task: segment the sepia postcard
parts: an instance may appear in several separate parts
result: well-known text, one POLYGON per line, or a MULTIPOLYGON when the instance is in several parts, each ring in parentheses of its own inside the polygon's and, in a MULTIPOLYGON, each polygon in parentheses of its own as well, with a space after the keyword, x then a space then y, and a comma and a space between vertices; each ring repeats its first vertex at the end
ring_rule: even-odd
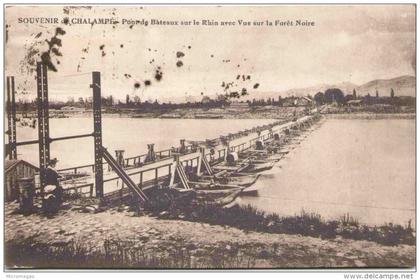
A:
POLYGON ((416 4, 312 5, 181 5, 79 5, 5 4, 4 12, 4 272, 66 270, 208 270, 212 269, 253 271, 257 269, 278 271, 306 269, 367 271, 391 269, 401 272, 398 279, 412 279, 416 264, 416 4))

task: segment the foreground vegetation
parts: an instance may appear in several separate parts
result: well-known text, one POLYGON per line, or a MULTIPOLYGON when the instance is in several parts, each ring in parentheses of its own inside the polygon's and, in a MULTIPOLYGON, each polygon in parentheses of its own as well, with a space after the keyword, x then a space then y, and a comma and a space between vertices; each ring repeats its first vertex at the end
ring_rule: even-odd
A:
MULTIPOLYGON (((61 211, 58 215, 48 218, 35 214, 27 216, 16 213, 17 205, 6 206, 5 243, 5 264, 8 269, 25 267, 42 268, 227 268, 244 268, 355 267, 412 267, 415 263, 415 246, 401 244, 394 246, 386 246, 373 242, 343 238, 347 232, 350 238, 355 238, 356 228, 361 229, 353 219, 347 215, 341 218, 337 227, 331 226, 331 222, 324 222, 318 215, 305 213, 294 217, 281 218, 258 211, 250 207, 235 207, 224 209, 214 205, 206 205, 196 207, 200 211, 184 212, 191 207, 181 209, 172 203, 164 210, 155 208, 154 212, 158 219, 145 210, 135 214, 128 206, 119 206, 95 214, 82 212, 76 208, 61 211), (278 234, 277 232, 291 233, 293 234, 278 234), (342 232, 338 233, 338 228, 342 228, 342 232)), ((406 235, 408 226, 399 232, 389 226, 382 229, 391 243, 413 243, 409 241, 404 241, 400 238, 406 235), (391 230, 395 231, 392 239, 391 230)))
POLYGON ((14 266, 18 267, 55 268, 146 268, 150 269, 157 268, 255 268, 257 258, 268 259, 275 259, 278 253, 279 244, 270 250, 264 250, 264 244, 221 243, 215 246, 208 246, 202 248, 182 238, 176 238, 151 252, 143 246, 141 240, 135 240, 105 239, 101 250, 91 250, 87 243, 80 240, 57 246, 51 247, 38 243, 31 239, 10 242, 6 242, 6 266, 10 268, 14 266))
POLYGON ((229 226, 235 227, 243 230, 273 233, 296 234, 327 239, 335 238, 338 236, 348 239, 373 241, 383 245, 391 246, 400 244, 415 245, 415 232, 411 225, 411 220, 405 226, 389 223, 379 226, 370 226, 361 224, 354 218, 347 214, 335 220, 325 220, 319 214, 302 211, 299 215, 282 217, 274 213, 266 213, 249 205, 245 206, 235 205, 229 208, 225 208, 215 204, 192 199, 188 203, 188 199, 175 199, 173 191, 153 197, 160 197, 160 201, 148 209, 161 218, 172 219, 181 219, 190 221, 229 226))

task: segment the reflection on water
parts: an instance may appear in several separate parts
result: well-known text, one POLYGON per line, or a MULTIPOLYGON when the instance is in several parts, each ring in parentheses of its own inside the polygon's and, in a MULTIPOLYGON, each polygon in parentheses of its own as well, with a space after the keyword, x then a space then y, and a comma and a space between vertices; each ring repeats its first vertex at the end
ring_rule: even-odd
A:
MULTIPOLYGON (((147 152, 147 144, 155 143, 155 151, 179 146, 179 139, 196 140, 203 141, 207 138, 214 138, 248 128, 273 122, 275 120, 259 119, 249 119, 237 120, 229 119, 223 120, 199 119, 146 119, 102 117, 103 144, 113 155, 115 150, 120 149, 124 150, 127 157, 143 154, 147 152)), ((54 142, 51 145, 51 157, 59 158, 58 168, 72 167, 78 165, 93 164, 94 154, 93 137, 54 142)), ((76 118, 56 119, 50 119, 50 137, 56 137, 93 132, 93 119, 86 117, 74 117, 76 118)), ((18 146, 18 158, 24 159, 38 166, 38 145, 18 146)), ((37 139, 37 130, 26 127, 17 127, 17 141, 37 139)))
POLYGON ((294 150, 271 170, 259 178, 256 187, 260 187, 258 197, 241 197, 240 202, 244 204, 251 204, 261 209, 283 215, 291 215, 300 213, 303 209, 308 212, 316 212, 327 218, 337 218, 346 213, 358 218, 360 222, 371 224, 382 224, 386 222, 406 224, 410 218, 415 223, 415 120, 326 120, 318 129, 314 131, 294 150))

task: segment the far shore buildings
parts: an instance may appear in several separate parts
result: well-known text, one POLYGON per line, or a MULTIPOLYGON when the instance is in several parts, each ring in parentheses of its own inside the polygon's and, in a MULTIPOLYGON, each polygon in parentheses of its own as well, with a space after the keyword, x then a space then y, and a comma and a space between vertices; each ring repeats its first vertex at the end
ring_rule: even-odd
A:
POLYGON ((232 101, 227 109, 227 110, 233 112, 244 112, 249 110, 250 108, 249 104, 247 102, 243 102, 233 101, 233 103, 232 101))
POLYGON ((85 112, 85 110, 86 109, 77 107, 69 106, 64 106, 63 108, 62 106, 60 110, 64 112, 85 112))
POLYGON ((300 97, 295 100, 295 105, 298 106, 310 106, 314 105, 314 100, 311 99, 311 98, 304 96, 302 97, 300 97))
POLYGON ((316 104, 315 103, 314 100, 310 98, 305 96, 301 97, 296 97, 290 96, 292 97, 287 97, 283 99, 282 106, 285 107, 311 107, 316 104))
POLYGON ((347 103, 348 106, 357 107, 361 106, 363 104, 363 100, 349 100, 347 103))

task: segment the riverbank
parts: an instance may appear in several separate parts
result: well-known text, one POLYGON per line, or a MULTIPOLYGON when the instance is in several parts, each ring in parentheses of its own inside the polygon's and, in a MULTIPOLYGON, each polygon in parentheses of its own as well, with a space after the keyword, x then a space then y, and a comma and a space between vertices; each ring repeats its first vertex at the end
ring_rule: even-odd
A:
MULTIPOLYGON (((197 108, 183 109, 178 109, 167 111, 141 111, 134 109, 105 109, 103 112, 103 117, 122 118, 159 119, 283 119, 285 120, 305 115, 308 110, 306 107, 288 107, 266 106, 264 107, 251 107, 240 110, 230 110, 226 108, 201 109, 197 108)), ((363 108, 357 111, 347 111, 343 107, 341 111, 336 108, 325 107, 321 109, 321 113, 329 118, 352 119, 410 119, 416 116, 415 110, 401 110, 404 112, 379 112, 363 111, 363 108)), ((85 117, 89 117, 93 114, 91 110, 83 110, 85 111, 68 112, 58 111, 51 114, 50 118, 62 118, 85 117)), ((26 112, 26 116, 36 116, 36 112, 26 112)), ((18 116, 22 114, 22 112, 18 112, 18 116)))
MULTIPOLYGON (((143 110, 123 108, 117 109, 105 108, 102 113, 102 117, 124 117, 150 119, 156 118, 167 119, 290 119, 294 117, 303 116, 308 109, 305 107, 287 107, 265 106, 263 107, 250 107, 238 110, 226 108, 213 108, 209 109, 195 108, 182 109, 164 110, 143 110)), ((56 118, 83 117, 88 117, 92 116, 92 110, 86 109, 87 110, 67 111, 58 110, 50 112, 50 118, 56 118)), ((36 112, 26 112, 26 116, 36 116, 36 112)), ((23 112, 17 112, 19 117, 23 112)))
POLYGON ((179 220, 163 220, 144 214, 138 217, 126 207, 111 209, 97 214, 83 213, 74 209, 63 210, 53 218, 48 218, 38 215, 25 216, 13 213, 17 207, 16 203, 6 205, 5 229, 6 265, 9 269, 26 267, 39 268, 101 268, 105 267, 144 268, 263 268, 371 267, 415 267, 415 246, 406 245, 386 246, 374 242, 349 240, 338 237, 334 239, 325 239, 295 235, 266 233, 246 231, 231 227, 179 220))
POLYGON ((358 112, 356 113, 340 113, 322 114, 325 116, 330 119, 364 119, 371 120, 390 119, 415 119, 417 114, 413 113, 370 113, 366 112, 362 113, 358 112))

